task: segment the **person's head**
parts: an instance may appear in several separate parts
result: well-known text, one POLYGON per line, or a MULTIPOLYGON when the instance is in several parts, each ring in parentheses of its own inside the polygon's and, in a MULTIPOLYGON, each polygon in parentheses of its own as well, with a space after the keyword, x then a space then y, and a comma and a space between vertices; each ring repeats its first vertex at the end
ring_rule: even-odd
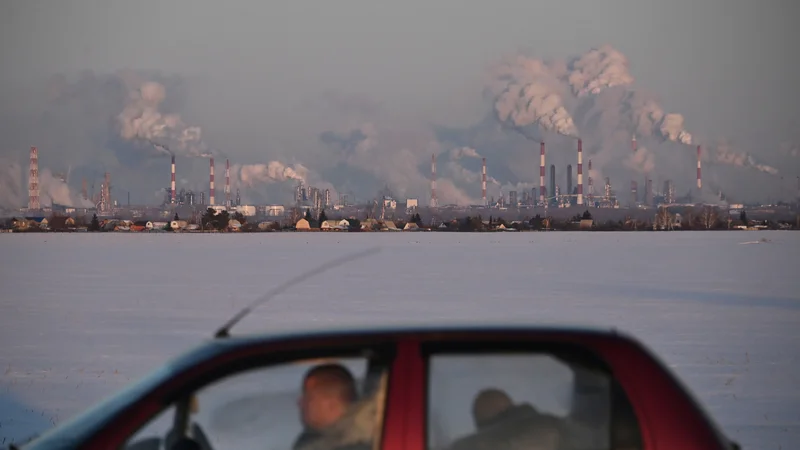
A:
POLYGON ((343 366, 334 363, 315 366, 306 373, 303 382, 301 397, 299 403, 302 424, 307 427, 313 429, 321 429, 333 424, 346 412, 349 405, 355 401, 357 396, 355 380, 350 372, 343 366))
POLYGON ((480 429, 488 423, 499 414, 505 411, 513 406, 513 402, 507 393, 502 390, 493 388, 488 388, 479 392, 475 398, 473 404, 473 416, 476 427, 480 429))

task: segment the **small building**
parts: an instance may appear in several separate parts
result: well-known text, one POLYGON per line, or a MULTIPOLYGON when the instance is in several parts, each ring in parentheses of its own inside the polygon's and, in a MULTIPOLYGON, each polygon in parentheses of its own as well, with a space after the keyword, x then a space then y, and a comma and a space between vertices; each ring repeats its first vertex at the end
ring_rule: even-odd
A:
POLYGON ((420 228, 416 223, 412 222, 407 222, 409 223, 406 223, 403 229, 405 231, 418 231, 421 229, 420 228))
POLYGON ((593 219, 583 219, 580 221, 579 228, 582 230, 587 230, 592 229, 594 225, 593 223, 593 219))
POLYGON ((311 228, 310 224, 308 220, 304 218, 299 219, 294 227, 298 230, 310 230, 311 228))

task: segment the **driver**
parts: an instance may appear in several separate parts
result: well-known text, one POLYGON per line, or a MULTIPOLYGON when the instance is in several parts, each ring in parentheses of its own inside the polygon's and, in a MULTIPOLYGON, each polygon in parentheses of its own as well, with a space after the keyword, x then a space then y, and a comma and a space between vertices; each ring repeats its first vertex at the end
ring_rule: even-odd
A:
POLYGON ((357 399, 357 392, 356 385, 353 375, 343 365, 331 363, 316 366, 309 370, 304 377, 301 396, 298 401, 299 405, 301 420, 305 430, 298 436, 293 446, 295 450, 308 446, 325 438, 325 431, 340 420, 357 399))

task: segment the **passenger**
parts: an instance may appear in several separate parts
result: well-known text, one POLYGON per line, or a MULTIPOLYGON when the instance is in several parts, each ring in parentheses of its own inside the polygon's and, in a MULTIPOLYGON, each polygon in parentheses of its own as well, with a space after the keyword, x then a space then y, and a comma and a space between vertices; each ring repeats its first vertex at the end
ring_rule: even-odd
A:
POLYGON ((299 400, 300 418, 305 430, 298 436, 293 446, 294 450, 306 448, 355 449, 365 448, 369 450, 370 446, 349 442, 342 446, 341 427, 340 422, 358 398, 355 380, 349 370, 338 364, 324 364, 315 367, 308 371, 304 377, 301 396, 299 400), (336 438, 332 439, 335 433, 336 438))
POLYGON ((505 391, 493 388, 485 389, 478 393, 473 403, 472 413, 476 428, 479 430, 494 423, 501 418, 503 413, 509 410, 513 407, 513 403, 510 397, 505 391))
POLYGON ((491 449, 510 450, 523 449, 546 450, 556 450, 559 444, 560 432, 559 420, 553 416, 540 413, 530 404, 524 403, 515 405, 508 394, 498 389, 485 389, 478 393, 473 403, 473 416, 477 430, 474 434, 462 438, 453 443, 449 450, 478 450, 491 449))

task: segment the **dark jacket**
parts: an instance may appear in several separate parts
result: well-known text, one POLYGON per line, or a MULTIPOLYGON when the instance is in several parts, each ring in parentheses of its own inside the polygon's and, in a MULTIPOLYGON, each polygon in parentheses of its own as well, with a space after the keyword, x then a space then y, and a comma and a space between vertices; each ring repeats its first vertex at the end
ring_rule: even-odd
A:
POLYGON ((560 427, 559 420, 553 416, 539 413, 529 404, 520 404, 512 407, 496 416, 484 425, 475 433, 458 440, 450 446, 450 450, 487 450, 491 449, 504 450, 531 449, 554 450, 559 449, 560 433, 560 427))

